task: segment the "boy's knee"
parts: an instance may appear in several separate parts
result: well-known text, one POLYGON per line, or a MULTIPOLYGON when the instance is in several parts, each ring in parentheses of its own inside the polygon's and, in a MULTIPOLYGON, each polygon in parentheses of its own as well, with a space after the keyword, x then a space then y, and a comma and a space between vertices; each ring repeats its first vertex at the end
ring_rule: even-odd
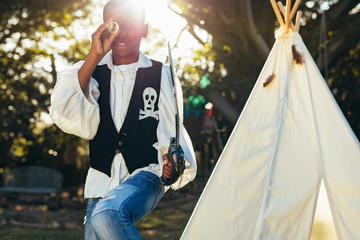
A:
POLYGON ((113 211, 111 210, 106 210, 92 215, 90 219, 90 223, 94 230, 96 232, 109 226, 109 222, 110 224, 112 220, 113 211))
POLYGON ((97 232, 102 229, 111 228, 111 225, 115 223, 120 223, 133 222, 132 219, 130 212, 126 209, 121 207, 120 211, 116 211, 111 209, 105 210, 92 215, 90 222, 95 231, 96 232, 97 232))

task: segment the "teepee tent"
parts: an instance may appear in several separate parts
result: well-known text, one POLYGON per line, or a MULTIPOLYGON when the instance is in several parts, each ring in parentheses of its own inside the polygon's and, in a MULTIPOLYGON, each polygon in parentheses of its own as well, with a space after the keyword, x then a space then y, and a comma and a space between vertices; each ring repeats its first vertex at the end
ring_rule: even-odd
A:
MULTIPOLYGON (((293 239, 309 240, 321 181, 324 183, 338 239, 360 239, 360 144, 338 106, 312 58, 297 31, 299 24, 292 25, 291 20, 295 13, 300 1, 296 1, 292 11, 288 6, 284 24, 275 2, 271 0, 275 12, 281 26, 275 33, 276 41, 254 87, 245 107, 203 192, 184 231, 181 239, 199 240, 220 239, 293 239)), ((287 6, 292 4, 287 0, 287 6)))

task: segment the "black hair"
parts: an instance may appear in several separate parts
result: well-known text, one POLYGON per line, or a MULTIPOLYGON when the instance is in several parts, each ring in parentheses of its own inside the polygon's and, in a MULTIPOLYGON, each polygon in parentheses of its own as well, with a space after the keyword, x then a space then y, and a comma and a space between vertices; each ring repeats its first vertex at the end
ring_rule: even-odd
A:
POLYGON ((130 15, 131 14, 138 14, 139 18, 139 22, 140 20, 143 24, 145 21, 145 12, 144 8, 142 4, 137 4, 138 0, 109 0, 105 5, 103 9, 103 17, 108 9, 112 9, 118 7, 124 7, 130 15))

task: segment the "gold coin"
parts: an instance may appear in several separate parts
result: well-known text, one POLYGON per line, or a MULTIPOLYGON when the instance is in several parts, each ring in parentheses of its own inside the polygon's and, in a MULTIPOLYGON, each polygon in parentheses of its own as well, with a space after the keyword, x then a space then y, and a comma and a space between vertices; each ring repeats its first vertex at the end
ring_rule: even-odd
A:
POLYGON ((108 31, 111 33, 115 33, 119 30, 119 26, 118 23, 114 22, 110 22, 108 26, 107 27, 108 31))

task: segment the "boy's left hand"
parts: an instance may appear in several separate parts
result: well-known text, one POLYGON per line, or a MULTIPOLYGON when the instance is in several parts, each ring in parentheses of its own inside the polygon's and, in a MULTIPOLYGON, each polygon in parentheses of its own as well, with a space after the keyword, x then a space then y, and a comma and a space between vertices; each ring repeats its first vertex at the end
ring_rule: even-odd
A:
POLYGON ((171 161, 169 159, 169 154, 167 153, 162 156, 164 164, 163 167, 163 171, 162 176, 167 179, 171 179, 172 171, 171 161))

